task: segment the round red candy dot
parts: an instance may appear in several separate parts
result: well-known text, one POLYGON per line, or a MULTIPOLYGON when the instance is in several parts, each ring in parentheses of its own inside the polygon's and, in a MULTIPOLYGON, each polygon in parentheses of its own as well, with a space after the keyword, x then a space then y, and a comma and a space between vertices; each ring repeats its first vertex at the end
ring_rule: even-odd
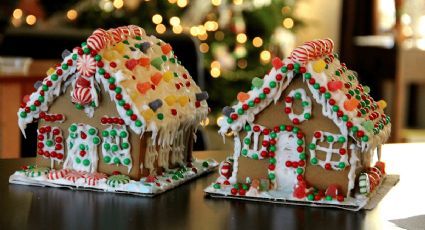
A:
POLYGON ((51 132, 51 127, 50 126, 46 126, 46 128, 45 126, 46 132, 51 132))
POLYGON ((63 139, 62 137, 56 137, 55 140, 56 143, 62 143, 63 139))
POLYGON ((332 168, 330 164, 331 163, 326 163, 325 166, 326 171, 327 170, 331 170, 332 168))
POLYGON ((40 149, 44 147, 44 144, 42 142, 38 142, 37 147, 40 149))
POLYGON ((238 115, 234 113, 233 115, 232 113, 230 117, 234 120, 238 119, 238 115))
POLYGON ((360 130, 358 130, 356 136, 359 137, 363 137, 364 135, 364 131, 360 130))
POLYGON ((104 63, 101 61, 100 60, 97 64, 97 66, 101 68, 104 67, 104 63))
POLYGON ((175 116, 177 115, 177 110, 175 109, 171 109, 171 114, 175 116))
POLYGON ((254 99, 254 103, 258 104, 259 103, 261 102, 260 97, 259 99, 258 97, 254 99))
POLYGON ((239 189, 239 195, 244 196, 246 193, 247 192, 243 189, 239 189))
POLYGON ((292 70, 294 67, 295 66, 291 63, 287 65, 287 69, 290 70, 292 70))
POLYGON ((269 135, 270 134, 270 130, 268 129, 264 129, 263 132, 264 135, 269 135))
POLYGON ((63 159, 63 154, 58 153, 56 157, 56 158, 60 160, 63 159))
POLYGON ((274 169, 275 171, 275 165, 274 164, 270 164, 268 167, 268 169, 273 171, 274 169))
POLYGON ((191 83, 188 81, 185 83, 186 87, 190 87, 191 83))
POLYGON ((302 175, 300 174, 301 175, 297 175, 297 180, 299 181, 303 181, 303 179, 304 179, 302 175))
POLYGON ((185 79, 189 78, 188 77, 186 73, 185 73, 181 76, 185 79))
POLYGON ((270 93, 270 88, 267 88, 267 87, 263 89, 263 93, 268 94, 270 93))
POLYGON ((266 147, 269 146, 269 142, 265 140, 262 141, 262 146, 266 147))
POLYGON ((253 127, 254 132, 259 132, 260 131, 260 127, 256 125, 253 127))
POLYGON ((200 101, 196 101, 195 103, 195 107, 198 108, 201 106, 201 102, 200 101))
POLYGON ((285 102, 290 103, 292 102, 292 97, 288 96, 286 97, 285 98, 285 102))
POLYGON ((52 85, 52 83, 49 79, 47 82, 46 80, 46 85, 49 87, 53 86, 52 85))
POLYGON ((321 93, 325 93, 326 92, 326 88, 322 86, 319 88, 319 92, 321 93))
POLYGON ((51 121, 51 117, 49 115, 45 115, 44 118, 45 121, 51 121))
POLYGON ((288 114, 292 112, 290 111, 292 111, 290 107, 285 107, 284 112, 288 114))
POLYGON ((93 57, 97 55, 97 52, 95 50, 91 50, 90 53, 92 57, 93 55, 93 57))
POLYGON ((273 129, 273 131, 277 133, 280 132, 280 128, 277 126, 276 125, 273 129))
POLYGON ((346 149, 342 148, 340 150, 339 148, 339 153, 342 155, 346 154, 346 149))
POLYGON ((337 116, 340 117, 342 117, 344 115, 342 111, 340 110, 337 111, 337 116))
POLYGON ((304 66, 300 67, 300 71, 299 69, 300 73, 305 73, 306 72, 306 68, 304 66))
POLYGON ((129 110, 131 107, 132 106, 128 103, 125 103, 123 107, 124 107, 125 110, 129 110))
POLYGON ((124 120, 123 119, 119 119, 118 124, 123 125, 124 125, 124 120))
POLYGON ((353 127, 353 123, 349 121, 346 123, 347 128, 348 127, 349 128, 353 127))
POLYGON ((276 80, 279 81, 283 79, 283 76, 281 74, 277 74, 276 76, 276 80))
POLYGON ((297 134, 297 138, 300 139, 304 137, 303 133, 302 132, 298 132, 297 134))
POLYGON ((287 132, 292 131, 293 127, 288 125, 286 127, 286 131, 289 131, 287 132))
POLYGON ((137 115, 133 114, 134 115, 131 115, 130 119, 133 121, 137 120, 137 115))
POLYGON ((297 148, 297 152, 301 153, 302 151, 303 153, 304 148, 302 146, 298 146, 297 148))
POLYGON ((56 128, 56 129, 53 130, 53 134, 56 135, 58 135, 60 132, 60 130, 56 128))
POLYGON ((84 53, 82 49, 80 47, 77 51, 77 52, 79 55, 83 55, 84 53))
POLYGON ((120 119, 118 117, 114 117, 113 119, 113 123, 115 124, 119 124, 118 123, 120 119))
POLYGON ((72 66, 73 64, 73 63, 72 59, 68 59, 67 61, 67 65, 72 66))
POLYGON ((115 95, 115 97, 117 100, 121 100, 123 97, 121 93, 119 93, 115 95))
POLYGON ((115 84, 110 84, 109 87, 110 90, 115 90, 116 86, 115 84))
POLYGON ((311 85, 315 84, 315 79, 314 78, 310 78, 309 80, 309 84, 311 84, 311 85))
POLYGON ((101 123, 104 124, 108 123, 108 121, 106 117, 102 117, 101 119, 101 123))
POLYGON ((113 118, 107 117, 109 118, 105 118, 107 119, 107 123, 109 124, 113 124, 113 118))
POLYGON ((249 105, 247 104, 243 104, 242 107, 243 110, 248 110, 249 109, 249 105))
POLYGON ((286 161, 285 164, 286 167, 292 167, 292 162, 290 161, 286 161))
POLYGON ((264 158, 267 157, 268 153, 267 151, 261 151, 260 155, 264 158))
POLYGON ((63 115, 61 114, 57 114, 56 116, 56 120, 60 121, 63 120, 63 115))
POLYGON ((39 141, 43 141, 44 140, 44 136, 40 134, 40 135, 37 136, 37 138, 39 141))
POLYGON ((103 75, 105 79, 109 79, 110 78, 110 74, 107 72, 105 72, 104 75, 103 75))
POLYGON ((231 194, 234 195, 236 195, 238 191, 236 188, 232 188, 231 190, 231 194))
POLYGON ((300 122, 298 118, 295 118, 291 121, 295 124, 299 124, 300 122))
POLYGON ((110 62, 109 66, 110 64, 110 67, 114 68, 118 65, 114 62, 110 62))
POLYGON ((62 69, 57 69, 56 72, 57 75, 62 75, 63 73, 62 69))
POLYGON ((26 113, 30 113, 30 111, 31 111, 29 107, 26 107, 25 110, 26 113))
POLYGON ((270 157, 275 157, 275 152, 271 151, 268 153, 269 158, 270 157))
POLYGON ((44 153, 44 151, 40 149, 41 150, 39 150, 36 152, 40 155, 43 155, 44 153))
POLYGON ((44 156, 48 158, 50 157, 50 153, 47 151, 45 151, 44 156))
POLYGON ((330 98, 332 99, 329 99, 329 104, 331 105, 335 105, 335 103, 336 103, 334 99, 330 98))
POLYGON ((55 151, 52 151, 50 154, 52 158, 56 158, 57 154, 55 151))
POLYGON ((337 199, 339 202, 343 202, 344 200, 344 196, 342 195, 337 195, 337 199))
POLYGON ((297 168, 299 166, 298 162, 294 161, 293 163, 292 161, 292 166, 293 168, 297 168))
POLYGON ((277 143, 275 139, 272 139, 268 142, 272 145, 276 145, 277 143))

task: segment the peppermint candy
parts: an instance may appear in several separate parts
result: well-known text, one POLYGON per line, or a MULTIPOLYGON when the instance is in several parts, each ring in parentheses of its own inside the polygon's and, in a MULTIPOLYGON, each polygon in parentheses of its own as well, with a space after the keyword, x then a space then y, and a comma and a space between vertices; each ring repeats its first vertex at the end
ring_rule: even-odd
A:
POLYGON ((86 175, 85 179, 85 183, 91 186, 96 186, 99 180, 108 178, 107 177, 107 175, 103 173, 93 172, 95 173, 90 173, 86 175))
POLYGON ((87 46, 91 49, 97 51, 98 51, 105 47, 105 46, 107 42, 104 35, 98 34, 92 34, 87 40, 87 46))
POLYGON ((76 171, 72 170, 64 176, 64 180, 65 179, 74 183, 79 179, 81 178, 85 178, 87 174, 86 172, 82 171, 76 171))
POLYGON ((77 60, 77 70, 81 75, 86 77, 90 77, 94 75, 96 71, 96 63, 94 58, 89 55, 85 54, 80 56, 79 56, 77 60))
POLYGON ((128 176, 120 174, 121 175, 114 175, 109 177, 106 182, 109 186, 114 187, 115 187, 121 184, 126 184, 130 182, 130 178, 128 176))
POLYGON ((309 60, 313 60, 327 54, 331 54, 333 51, 333 47, 334 45, 332 40, 327 38, 328 39, 324 39, 316 40, 304 43, 303 45, 296 48, 294 50, 289 57, 292 61, 297 62, 305 63, 309 61, 309 60))
POLYGON ((62 169, 60 170, 54 170, 50 171, 47 175, 47 178, 50 180, 55 180, 60 179, 66 176, 70 171, 69 169, 62 169))
POLYGON ((92 101, 91 88, 87 87, 76 87, 73 91, 71 95, 72 99, 72 102, 77 103, 81 105, 86 105, 90 103, 92 101))

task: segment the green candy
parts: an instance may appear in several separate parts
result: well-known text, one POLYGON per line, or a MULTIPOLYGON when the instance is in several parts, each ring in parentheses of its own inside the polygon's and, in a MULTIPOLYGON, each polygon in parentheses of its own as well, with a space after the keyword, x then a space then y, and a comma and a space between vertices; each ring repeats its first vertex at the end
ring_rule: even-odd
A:
POLYGON ((125 101, 122 99, 123 100, 119 100, 118 103, 120 106, 124 106, 125 105, 125 101))
POLYGON ((251 126, 247 124, 246 126, 245 124, 245 131, 251 131, 251 126))
POLYGON ((273 158, 269 158, 269 163, 272 164, 276 164, 276 158, 272 157, 273 158))
POLYGON ((96 134, 96 130, 94 128, 90 128, 88 131, 89 134, 92 135, 96 134))
POLYGON ((56 74, 52 74, 51 77, 52 80, 55 81, 58 79, 58 75, 56 74))
POLYGON ((112 145, 111 149, 112 149, 113 152, 119 151, 117 150, 119 149, 117 145, 112 145))
POLYGON ((261 79, 257 77, 256 77, 252 79, 252 85, 257 88, 261 88, 264 82, 263 79, 261 79))
POLYGON ((317 158, 313 158, 310 160, 311 164, 316 165, 318 162, 317 158))
POLYGON ((215 189, 220 189, 221 187, 221 185, 217 183, 218 184, 214 184, 213 187, 215 189))
POLYGON ((307 80, 311 79, 311 73, 305 73, 304 76, 305 79, 307 80))
POLYGON ((344 143, 346 140, 346 138, 342 136, 341 135, 338 139, 339 144, 340 143, 344 143))
POLYGON ((109 156, 105 156, 103 159, 103 160, 105 163, 109 163, 111 161, 111 157, 109 156))
POLYGON ((116 156, 113 160, 114 164, 120 164, 120 159, 117 157, 116 156))
POLYGON ((132 161, 128 158, 125 158, 123 161, 124 165, 129 165, 131 162, 132 161))
POLYGON ((251 140, 249 138, 245 138, 244 141, 244 142, 246 145, 250 145, 251 144, 251 140))
POLYGON ((81 162, 81 160, 78 156, 75 160, 77 164, 80 164, 81 162))
POLYGON ((79 147, 80 150, 85 150, 85 145, 84 144, 80 144, 79 147))
POLYGON ((296 92, 294 96, 295 99, 301 99, 302 96, 300 92, 296 92))
POLYGON ((117 131, 115 130, 111 130, 110 133, 110 135, 114 137, 115 136, 117 135, 117 131))
POLYGON ((103 146, 105 150, 109 150, 111 147, 109 143, 105 143, 103 146))
POLYGON ((297 145, 301 145, 305 142, 301 139, 298 139, 297 141, 297 145))
POLYGON ((101 57, 98 53, 95 57, 96 62, 97 61, 100 61, 102 59, 102 55, 101 57))
POLYGON ((281 68, 281 72, 284 73, 286 73, 288 70, 286 66, 285 66, 281 68))
POLYGON ((296 170, 297 174, 303 174, 304 170, 301 168, 297 168, 296 170))
POLYGON ((327 138, 326 138, 328 142, 334 142, 334 137, 332 136, 327 136, 327 138))
POLYGON ((102 136, 104 137, 108 137, 109 136, 109 132, 105 130, 103 131, 102 132, 102 136))
POLYGON ((66 64, 62 64, 61 68, 64 70, 67 70, 68 69, 68 65, 66 64))
POLYGON ((373 122, 371 120, 367 120, 369 121, 366 121, 361 124, 367 132, 369 132, 373 130, 374 126, 373 122))
POLYGON ((164 119, 164 115, 162 113, 158 113, 160 114, 157 114, 157 118, 160 120, 163 120, 164 119))
POLYGON ((270 88, 275 88, 277 84, 276 83, 275 81, 271 81, 269 84, 270 88))
POLYGON ((122 88, 121 87, 117 87, 116 86, 115 91, 117 94, 122 92, 122 88))
POLYGON ((161 66, 163 62, 164 61, 160 58, 162 57, 158 57, 156 58, 151 61, 151 65, 155 67, 156 69, 160 70, 162 69, 161 66))
POLYGON ((135 124, 137 128, 138 127, 141 127, 142 126, 142 122, 140 120, 136 120, 135 124))
POLYGON ((307 197, 307 198, 309 201, 313 201, 314 199, 314 195, 313 194, 309 194, 307 197))
POLYGON ((242 155, 246 156, 248 154, 248 150, 246 149, 242 149, 241 154, 242 152, 242 155))
POLYGON ((209 167, 209 163, 206 161, 205 160, 202 164, 202 166, 206 168, 209 167))
POLYGON ((124 142, 124 143, 121 144, 121 146, 124 150, 125 149, 129 148, 129 143, 124 142))
POLYGON ((304 116, 305 119, 308 120, 311 118, 311 114, 309 113, 305 113, 304 116))
POLYGON ((44 96, 39 96, 38 99, 40 102, 44 102, 44 98, 45 100, 44 96))
POLYGON ((25 112, 21 112, 20 115, 21 118, 26 118, 27 117, 27 113, 25 112))
POLYGON ((127 133, 128 132, 122 131, 120 133, 120 137, 122 138, 126 138, 128 136, 127 133))
POLYGON ((83 161, 83 165, 85 166, 89 166, 90 164, 90 160, 86 159, 84 160, 83 161))
POLYGON ((256 160, 258 160, 259 159, 258 154, 252 154, 252 158, 256 160))
POLYGON ((109 83, 111 84, 115 83, 115 79, 116 80, 114 77, 110 77, 108 80, 109 83))
POLYGON ((270 173, 269 172, 268 177, 270 180, 274 180, 275 178, 276 177, 274 173, 270 173))
POLYGON ((46 140, 46 145, 49 147, 53 146, 53 144, 54 144, 52 140, 48 140, 47 142, 46 140))
POLYGON ((315 150, 316 149, 316 145, 314 143, 310 143, 309 146, 310 151, 311 150, 315 150))
POLYGON ((305 160, 306 158, 306 154, 305 153, 301 153, 299 156, 300 161, 301 160, 305 160))
POLYGON ((93 143, 97 145, 98 144, 100 143, 100 138, 96 137, 93 138, 93 143))
POLYGON ((338 166, 340 169, 344 169, 346 165, 345 164, 344 162, 340 162, 338 165, 338 166))

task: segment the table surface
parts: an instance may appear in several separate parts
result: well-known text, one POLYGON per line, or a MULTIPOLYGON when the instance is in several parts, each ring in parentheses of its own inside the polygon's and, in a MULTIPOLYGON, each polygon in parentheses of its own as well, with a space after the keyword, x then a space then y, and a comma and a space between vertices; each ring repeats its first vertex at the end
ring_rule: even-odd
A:
MULTIPOLYGON (((21 166, 33 163, 35 159, 14 159, 0 160, 0 229, 46 229, 50 228, 59 229, 190 229, 309 229, 399 229, 390 220, 425 214, 425 203, 422 198, 425 187, 425 180, 417 178, 425 173, 425 168, 421 162, 425 162, 425 144, 388 144, 383 147, 383 159, 387 165, 387 172, 391 174, 401 174, 401 180, 383 199, 376 208, 370 211, 363 210, 356 212, 335 209, 306 207, 223 199, 215 199, 204 196, 203 189, 215 180, 217 175, 213 173, 182 185, 173 190, 152 198, 139 197, 127 195, 85 191, 17 185, 8 184, 8 177, 21 166)), ((214 158, 218 160, 224 159, 227 153, 220 151, 195 152, 195 158, 214 158)))

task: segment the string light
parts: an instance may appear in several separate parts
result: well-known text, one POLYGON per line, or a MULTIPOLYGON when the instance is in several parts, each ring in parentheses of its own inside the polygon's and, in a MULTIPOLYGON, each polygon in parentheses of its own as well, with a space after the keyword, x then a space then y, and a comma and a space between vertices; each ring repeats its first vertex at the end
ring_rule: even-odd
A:
POLYGON ((263 44, 263 40, 259 37, 255 37, 252 42, 254 47, 258 47, 257 48, 262 46, 263 44))
POLYGON ((26 18, 26 23, 29 25, 33 25, 35 24, 37 20, 36 16, 32 15, 28 15, 26 18))
POLYGON ((117 9, 119 9, 123 7, 124 5, 124 1, 122 0, 114 0, 113 2, 113 6, 117 9))
POLYGON ((282 14, 289 14, 291 10, 292 9, 288 6, 284 6, 284 8, 283 6, 281 10, 282 14))
POLYGON ((221 72, 219 68, 212 68, 210 71, 211 76, 214 78, 218 78, 221 74, 221 72))
POLYGON ((220 69, 221 68, 221 64, 217 61, 215 60, 216 61, 212 61, 210 65, 211 69, 213 68, 217 68, 220 69))
POLYGON ((76 10, 72 9, 70 10, 68 10, 66 15, 68 19, 72 21, 73 20, 75 20, 78 16, 78 12, 76 10))
POLYGON ((169 0, 167 1, 171 4, 174 4, 178 1, 176 0, 169 0))
POLYGON ((216 122, 216 124, 218 124, 223 121, 224 117, 223 115, 219 115, 221 116, 217 117, 216 122))
POLYGON ((216 31, 218 28, 218 23, 215 21, 208 21, 204 23, 204 27, 205 27, 207 31, 216 31))
POLYGON ((175 25, 177 26, 173 26, 172 31, 177 34, 178 34, 182 33, 183 29, 181 25, 175 25))
POLYGON ((247 60, 245 59, 239 59, 237 62, 238 67, 242 69, 245 69, 247 66, 247 60))
POLYGON ((293 28, 294 24, 294 22, 292 18, 285 18, 282 23, 283 25, 286 29, 290 29, 293 28))
POLYGON ((23 11, 20 9, 18 8, 14 10, 13 13, 13 18, 17 19, 21 19, 22 15, 23 15, 23 11))
POLYGON ((219 31, 215 32, 214 36, 217 41, 220 41, 224 39, 224 33, 222 31, 219 31))
POLYGON ((265 50, 263 50, 260 54, 260 58, 261 62, 266 63, 268 63, 270 61, 271 55, 269 51, 265 50))
POLYGON ((200 52, 205 53, 207 53, 209 50, 209 45, 206 43, 201 43, 199 47, 200 51, 200 52))
POLYGON ((190 34, 193 36, 197 36, 199 34, 198 31, 198 27, 194 26, 190 28, 190 34))
POLYGON ((112 12, 114 10, 114 6, 112 2, 108 0, 101 0, 99 3, 99 7, 105 11, 106 12, 112 12))
POLYGON ((181 8, 183 8, 187 6, 188 2, 187 0, 177 0, 177 5, 181 8))
POLYGON ((179 18, 175 16, 174 16, 172 17, 171 17, 169 21, 170 25, 175 26, 180 25, 180 18, 179 18))
POLYGON ((247 37, 246 34, 242 33, 239 33, 236 37, 237 42, 242 43, 242 44, 246 42, 247 41, 247 37))
POLYGON ((204 41, 208 38, 208 34, 206 33, 198 35, 198 39, 202 41, 204 41))
POLYGON ((163 20, 161 15, 157 14, 156 14, 152 16, 152 22, 156 24, 160 24, 162 21, 163 20))
POLYGON ((233 0, 233 4, 236 5, 241 5, 243 2, 243 0, 233 0))
POLYGON ((211 4, 215 6, 217 6, 221 5, 221 0, 211 0, 211 4))
POLYGON ((156 30, 158 34, 163 34, 166 30, 166 28, 164 24, 159 24, 156 26, 156 30))

